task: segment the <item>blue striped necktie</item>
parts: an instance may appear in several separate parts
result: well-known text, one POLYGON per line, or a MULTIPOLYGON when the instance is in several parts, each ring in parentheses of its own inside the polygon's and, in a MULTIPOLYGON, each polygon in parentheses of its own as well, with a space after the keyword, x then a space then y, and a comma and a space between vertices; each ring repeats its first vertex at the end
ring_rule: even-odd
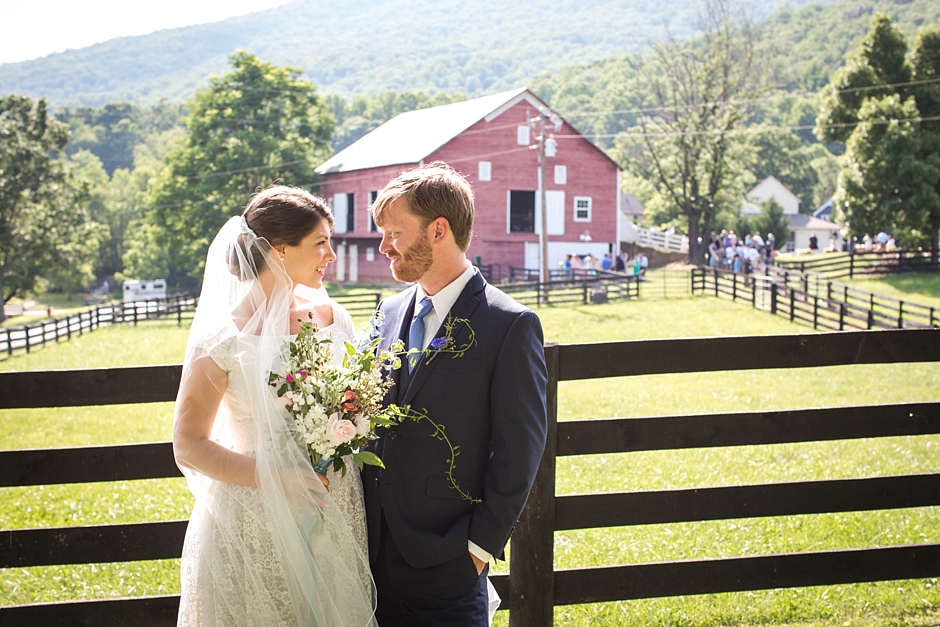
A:
POLYGON ((417 349, 418 353, 409 355, 408 360, 409 372, 413 371, 415 367, 420 359, 420 353, 423 349, 423 342, 425 334, 425 330, 424 317, 433 309, 433 304, 430 298, 426 297, 416 305, 409 332, 408 350, 417 349))

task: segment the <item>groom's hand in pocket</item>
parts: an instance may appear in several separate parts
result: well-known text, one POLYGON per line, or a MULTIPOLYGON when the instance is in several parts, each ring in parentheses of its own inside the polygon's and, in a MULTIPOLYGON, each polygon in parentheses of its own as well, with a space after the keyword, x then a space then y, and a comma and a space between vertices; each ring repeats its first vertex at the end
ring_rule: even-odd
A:
POLYGON ((487 563, 483 561, 471 552, 470 555, 476 568, 478 576, 481 575, 483 570, 487 563))

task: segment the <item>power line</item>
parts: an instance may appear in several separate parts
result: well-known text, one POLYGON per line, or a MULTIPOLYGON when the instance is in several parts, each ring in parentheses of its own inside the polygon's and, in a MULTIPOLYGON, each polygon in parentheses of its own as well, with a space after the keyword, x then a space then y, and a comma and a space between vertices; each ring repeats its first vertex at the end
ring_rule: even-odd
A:
MULTIPOLYGON (((721 129, 702 131, 659 131, 635 133, 635 137, 646 136, 658 137, 681 136, 726 135, 757 134, 772 130, 786 130, 790 131, 805 130, 811 130, 815 128, 848 128, 857 126, 863 122, 852 122, 821 125, 773 126, 757 126, 733 129, 721 129)), ((871 120, 867 122, 876 125, 885 125, 893 123, 910 122, 923 122, 940 121, 940 116, 922 117, 879 120, 871 120)), ((624 135, 628 136, 633 135, 627 131, 614 134, 600 134, 592 135, 593 138, 616 138, 624 135)), ((555 139, 574 139, 578 136, 565 135, 555 139)))

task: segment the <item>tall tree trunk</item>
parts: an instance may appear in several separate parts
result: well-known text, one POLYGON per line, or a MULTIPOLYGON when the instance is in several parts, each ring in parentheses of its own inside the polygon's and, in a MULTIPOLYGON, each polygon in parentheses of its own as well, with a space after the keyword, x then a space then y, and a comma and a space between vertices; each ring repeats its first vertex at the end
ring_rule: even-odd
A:
POLYGON ((932 221, 930 226, 932 235, 931 240, 931 250, 930 265, 935 268, 938 266, 938 261, 940 261, 940 221, 932 221))
POLYGON ((688 221, 689 223, 688 233, 689 241, 689 263, 696 265, 705 265, 705 255, 706 245, 703 238, 699 242, 700 234, 698 220, 690 216, 688 221))

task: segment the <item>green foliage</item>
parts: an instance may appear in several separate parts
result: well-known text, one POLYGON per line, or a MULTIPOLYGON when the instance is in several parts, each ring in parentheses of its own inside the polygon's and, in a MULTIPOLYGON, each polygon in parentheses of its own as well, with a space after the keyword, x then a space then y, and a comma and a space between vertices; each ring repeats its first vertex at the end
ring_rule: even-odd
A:
MULTIPOLYGON (((195 282, 200 274, 209 242, 228 217, 241 213, 253 193, 277 181, 300 186, 316 183, 315 167, 329 154, 329 142, 334 122, 313 84, 299 79, 299 71, 288 67, 277 67, 245 52, 239 52, 231 56, 232 71, 211 81, 208 89, 198 92, 190 106, 192 113, 187 120, 188 134, 166 157, 165 167, 152 186, 145 233, 128 244, 129 251, 139 244, 155 247, 142 256, 154 260, 169 251, 169 278, 195 282)), ((132 274, 142 271, 137 260, 128 258, 124 261, 132 274)))
POLYGON ((843 171, 840 175, 835 208, 845 220, 853 234, 891 231, 902 247, 932 246, 935 260, 940 250, 937 233, 940 228, 940 124, 934 121, 920 122, 921 117, 932 117, 940 113, 940 91, 935 84, 910 85, 912 80, 929 80, 940 74, 940 31, 936 28, 922 31, 908 60, 905 34, 892 23, 889 14, 879 14, 872 19, 870 30, 845 67, 834 74, 831 82, 823 91, 816 133, 822 139, 846 142, 843 171))
POLYGON ((840 176, 835 205, 855 233, 876 233, 883 230, 891 231, 902 246, 913 247, 931 239, 926 230, 930 214, 940 211, 940 202, 935 187, 940 177, 940 155, 930 155, 928 159, 920 158, 921 141, 915 123, 897 120, 908 120, 919 116, 913 97, 902 103, 898 95, 866 100, 857 112, 859 123, 848 139, 845 166, 840 176))
POLYGON ((633 175, 648 180, 664 200, 678 209, 690 241, 689 258, 694 263, 704 263, 708 234, 722 209, 736 212, 744 191, 745 171, 750 148, 736 131, 744 126, 748 110, 747 102, 757 94, 757 71, 754 66, 753 39, 746 21, 734 21, 723 3, 709 5, 705 30, 692 46, 672 42, 655 45, 646 57, 634 60, 635 73, 632 90, 640 101, 638 124, 618 136, 614 153, 633 175))
POLYGON ((123 102, 109 103, 97 109, 90 107, 79 107, 74 110, 66 108, 57 113, 56 117, 69 125, 72 135, 65 152, 71 156, 78 152, 85 150, 92 152, 99 158, 109 177, 119 168, 128 170, 134 167, 135 148, 151 135, 163 133, 182 125, 183 106, 162 101, 149 109, 143 109, 139 106, 123 102))
MULTIPOLYGON (((784 213, 783 208, 773 197, 761 204, 761 213, 753 218, 751 222, 754 231, 762 234, 764 240, 767 241, 767 233, 773 233, 775 237, 775 242, 783 243, 787 241, 789 234, 789 219, 784 213)), ((751 231, 739 231, 739 233, 746 233, 751 231)))
POLYGON ((91 263, 97 253, 97 243, 102 234, 97 224, 89 218, 87 185, 77 181, 64 162, 55 156, 66 146, 68 129, 49 115, 45 100, 34 101, 24 96, 0 97, 0 292, 3 302, 30 289, 40 277, 60 282, 60 286, 70 290, 78 289, 90 275, 91 263))
POLYGON ((801 199, 800 212, 810 214, 815 208, 813 201, 813 192, 819 181, 819 175, 813 167, 811 153, 801 145, 800 138, 792 132, 783 130, 766 130, 755 135, 752 145, 755 151, 754 162, 751 170, 758 181, 772 175, 801 199))

